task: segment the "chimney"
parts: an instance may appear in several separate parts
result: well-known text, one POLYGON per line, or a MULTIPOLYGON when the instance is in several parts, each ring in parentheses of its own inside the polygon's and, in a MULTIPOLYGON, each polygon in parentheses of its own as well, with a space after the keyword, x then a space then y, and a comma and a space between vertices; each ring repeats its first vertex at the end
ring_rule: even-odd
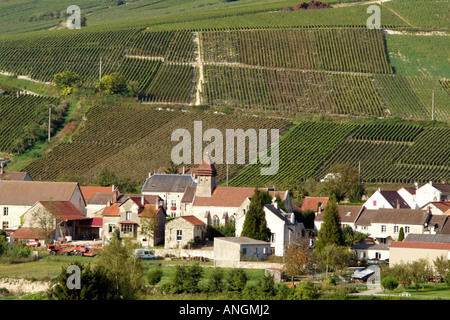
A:
POLYGON ((152 176, 152 172, 150 171, 148 174, 148 178, 150 178, 152 176))
POLYGON ((144 206, 144 197, 142 194, 141 199, 141 205, 144 206))
POLYGON ((183 176, 185 173, 185 167, 183 164, 182 172, 183 176))
POLYGON ((118 193, 116 188, 115 190, 114 188, 113 193, 113 203, 117 202, 117 193, 118 193))
POLYGON ((275 208, 278 209, 278 204, 276 200, 276 199, 275 195, 272 199, 272 203, 275 208))
POLYGON ((397 209, 400 209, 400 204, 398 198, 397 200, 397 207, 396 205, 397 209))
POLYGON ((4 174, 4 168, 3 164, 1 165, 0 174, 4 174))
POLYGON ((431 206, 427 206, 427 213, 431 213, 431 206))

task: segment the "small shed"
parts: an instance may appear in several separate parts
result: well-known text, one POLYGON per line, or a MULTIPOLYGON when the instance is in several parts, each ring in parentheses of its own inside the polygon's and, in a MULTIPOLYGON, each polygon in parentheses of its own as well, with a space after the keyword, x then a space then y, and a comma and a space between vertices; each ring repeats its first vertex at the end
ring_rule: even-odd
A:
POLYGON ((214 237, 214 252, 215 266, 220 267, 234 267, 238 265, 240 261, 253 260, 266 260, 270 254, 270 243, 265 241, 257 240, 246 237, 214 237))

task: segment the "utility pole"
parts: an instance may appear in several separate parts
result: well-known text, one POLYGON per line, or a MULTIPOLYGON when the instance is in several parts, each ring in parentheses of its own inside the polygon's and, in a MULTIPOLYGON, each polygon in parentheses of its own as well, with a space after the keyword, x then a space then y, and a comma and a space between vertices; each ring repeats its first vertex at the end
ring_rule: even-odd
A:
POLYGON ((100 57, 99 70, 99 80, 101 83, 102 75, 102 57, 100 57))
POLYGON ((434 105, 435 91, 433 88, 432 93, 432 120, 434 120, 434 105))
POLYGON ((51 108, 56 106, 53 105, 52 103, 51 105, 47 105, 48 108, 49 106, 49 113, 48 128, 48 142, 50 142, 51 128, 51 108))
POLYGON ((226 164, 226 185, 228 188, 228 161, 226 164))

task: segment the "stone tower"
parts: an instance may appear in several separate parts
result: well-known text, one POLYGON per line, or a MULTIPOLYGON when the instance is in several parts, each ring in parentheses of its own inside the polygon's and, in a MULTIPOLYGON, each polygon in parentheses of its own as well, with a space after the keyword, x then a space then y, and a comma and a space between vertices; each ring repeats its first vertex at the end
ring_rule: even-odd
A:
POLYGON ((197 171, 197 178, 196 197, 210 197, 214 191, 216 187, 216 175, 217 175, 215 167, 209 154, 206 153, 197 171))

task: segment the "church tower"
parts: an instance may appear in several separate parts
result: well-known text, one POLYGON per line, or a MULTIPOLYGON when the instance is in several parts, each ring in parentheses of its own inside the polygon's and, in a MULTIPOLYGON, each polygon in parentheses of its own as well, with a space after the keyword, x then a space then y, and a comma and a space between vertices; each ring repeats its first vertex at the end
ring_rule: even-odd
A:
POLYGON ((206 153, 197 171, 197 178, 196 197, 210 197, 214 191, 216 187, 216 175, 217 175, 215 167, 209 154, 206 153))

